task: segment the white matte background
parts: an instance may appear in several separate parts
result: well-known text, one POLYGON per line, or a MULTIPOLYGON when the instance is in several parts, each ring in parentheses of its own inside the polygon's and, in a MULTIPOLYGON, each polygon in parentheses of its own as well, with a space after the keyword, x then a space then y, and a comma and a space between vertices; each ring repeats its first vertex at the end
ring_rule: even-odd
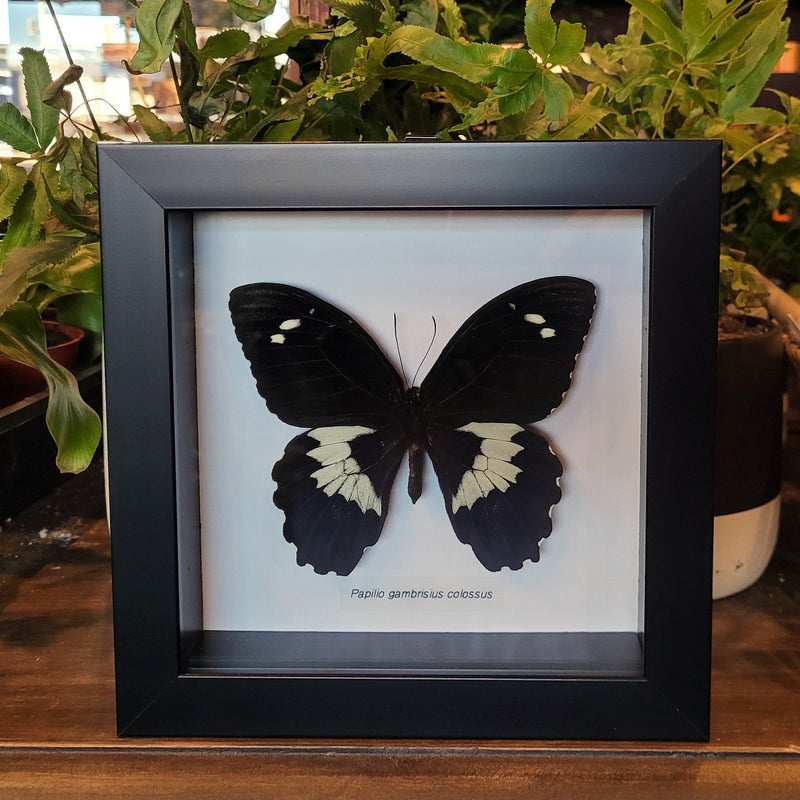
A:
POLYGON ((204 620, 206 629, 237 630, 397 631, 636 631, 639 625, 640 529, 644 219, 642 211, 218 212, 195 215, 196 313, 204 620), (599 299, 593 324, 564 403, 534 428, 547 436, 563 464, 562 499, 553 512, 554 531, 542 546, 541 560, 516 571, 487 572, 452 532, 432 468, 427 461, 423 496, 413 507, 405 491, 407 466, 399 471, 384 532, 350 576, 320 575, 296 564, 296 549, 282 538, 283 515, 273 504, 271 470, 289 440, 302 430, 285 425, 266 409, 234 333, 227 306, 230 289, 249 282, 286 282, 314 292, 353 316, 378 342, 397 367, 392 314, 396 314, 405 371, 413 374, 431 339, 433 315, 438 327, 433 349, 416 383, 469 314, 503 291, 534 278, 561 274, 587 278, 597 286, 599 299), (388 599, 392 590, 444 591, 444 599, 388 599), (492 592, 490 600, 447 599, 448 591, 492 592))

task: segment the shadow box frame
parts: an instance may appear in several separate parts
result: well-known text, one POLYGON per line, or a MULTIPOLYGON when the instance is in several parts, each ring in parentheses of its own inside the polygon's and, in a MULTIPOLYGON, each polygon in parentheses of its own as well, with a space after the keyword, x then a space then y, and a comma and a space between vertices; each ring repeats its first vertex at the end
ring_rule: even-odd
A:
MULTIPOLYGON (((118 733, 123 736, 485 738, 644 740, 705 740, 709 736, 714 394, 721 145, 711 141, 607 142, 199 145, 103 144, 99 145, 105 338, 104 360, 107 466, 111 532, 118 733), (643 575, 640 581, 643 627, 635 633, 484 633, 479 646, 495 655, 479 668, 436 660, 442 641, 461 647, 456 634, 205 631, 203 625, 194 314, 194 215, 199 212, 493 210, 642 210, 645 223, 641 458, 643 575), (358 660, 361 649, 405 654, 378 667, 358 660), (521 642, 533 654, 530 663, 502 661, 521 642)), ((465 653, 476 643, 463 633, 465 653)))

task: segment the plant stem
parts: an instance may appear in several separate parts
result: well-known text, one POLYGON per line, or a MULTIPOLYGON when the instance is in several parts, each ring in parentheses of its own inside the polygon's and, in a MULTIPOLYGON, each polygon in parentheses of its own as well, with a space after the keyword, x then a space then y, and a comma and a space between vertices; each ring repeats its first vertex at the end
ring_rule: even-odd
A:
POLYGON ((671 103, 676 90, 686 71, 687 65, 684 63, 672 87, 664 105, 664 111, 661 122, 661 129, 659 132, 659 138, 664 138, 664 126, 667 113, 669 112, 671 103))
POLYGON ((776 133, 764 140, 757 143, 729 165, 722 173, 723 179, 736 166, 753 153, 760 147, 778 139, 786 133, 786 131, 780 128, 776 133))
POLYGON ((190 144, 194 141, 188 116, 188 111, 183 97, 173 54, 170 52, 169 59, 170 67, 174 83, 178 97, 185 130, 190 144))
MULTIPOLYGON (((52 18, 58 34, 65 54, 69 64, 73 66, 74 64, 69 47, 67 43, 51 0, 45 0, 47 7, 52 18)), ((85 106, 94 131, 99 140, 103 137, 99 126, 91 108, 80 79, 76 79, 76 84, 80 93, 85 106)))

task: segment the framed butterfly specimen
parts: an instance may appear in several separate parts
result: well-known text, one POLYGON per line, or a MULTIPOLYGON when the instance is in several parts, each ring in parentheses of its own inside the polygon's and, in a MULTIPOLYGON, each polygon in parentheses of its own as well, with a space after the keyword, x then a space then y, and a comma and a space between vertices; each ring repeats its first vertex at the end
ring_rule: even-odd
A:
POLYGON ((109 498, 112 544, 118 729, 121 735, 701 739, 708 736, 712 433, 716 324, 719 146, 713 142, 672 142, 170 146, 100 145, 109 498))
POLYGON ((421 496, 424 453, 431 459, 453 529, 487 570, 520 569, 526 560, 539 561, 539 542, 551 534, 551 509, 560 499, 561 464, 545 439, 524 425, 545 417, 559 405, 568 388, 576 359, 588 332, 596 295, 594 285, 582 279, 559 276, 531 281, 504 292, 476 311, 454 335, 420 386, 408 388, 364 328, 333 305, 300 288, 279 284, 250 284, 233 289, 230 300, 232 320, 260 391, 272 412, 289 424, 312 428, 292 439, 272 473, 278 487, 273 500, 285 514, 284 537, 297 546, 297 564, 311 564, 316 572, 350 575, 366 548, 375 544, 382 530, 393 482, 402 458, 409 454, 408 495, 414 503, 421 496))

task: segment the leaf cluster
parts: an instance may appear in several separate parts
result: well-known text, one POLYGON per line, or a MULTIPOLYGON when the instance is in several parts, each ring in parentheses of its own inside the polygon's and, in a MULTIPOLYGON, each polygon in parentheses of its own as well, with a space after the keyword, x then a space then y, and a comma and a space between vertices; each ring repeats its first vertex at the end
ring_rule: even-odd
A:
POLYGON ((3 230, 0 245, 0 353, 40 371, 47 382, 50 397, 46 417, 48 426, 58 446, 57 465, 64 471, 78 471, 88 464, 100 440, 101 424, 95 412, 81 399, 75 377, 48 356, 41 314, 48 306, 57 305, 60 318, 95 333, 96 356, 100 348, 101 293, 95 138, 71 122, 72 98, 67 86, 80 79, 81 68, 73 66, 54 81, 42 51, 22 48, 22 67, 29 118, 10 103, 0 104, 0 138, 21 155, 0 159, 0 224, 3 230))

